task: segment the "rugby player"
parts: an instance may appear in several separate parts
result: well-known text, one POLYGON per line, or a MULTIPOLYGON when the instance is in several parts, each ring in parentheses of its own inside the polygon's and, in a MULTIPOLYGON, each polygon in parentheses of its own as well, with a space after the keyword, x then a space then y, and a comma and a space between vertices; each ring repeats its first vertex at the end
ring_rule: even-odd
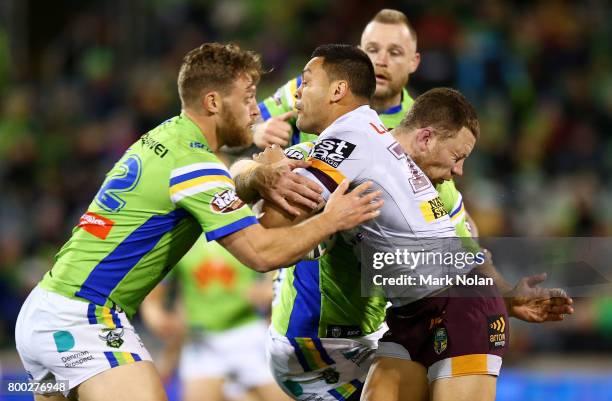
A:
POLYGON ((377 193, 363 195, 368 183, 345 195, 348 182, 341 184, 322 214, 296 226, 276 229, 266 229, 259 225, 249 208, 236 195, 231 175, 213 152, 223 145, 236 146, 250 143, 250 127, 259 113, 255 99, 255 89, 261 70, 260 57, 236 45, 202 44, 186 55, 179 73, 178 86, 183 111, 146 134, 130 147, 109 173, 87 211, 81 218, 70 239, 57 254, 55 264, 29 296, 22 307, 16 325, 16 343, 18 352, 31 381, 68 381, 48 391, 40 387, 34 398, 60 400, 69 396, 83 400, 163 400, 168 399, 149 355, 129 321, 144 297, 168 272, 203 232, 208 241, 216 240, 247 266, 259 271, 267 271, 292 262, 334 232, 352 227, 377 216, 383 200, 375 201, 377 193))
MULTIPOLYGON (((413 100, 406 88, 410 75, 416 71, 420 61, 420 55, 417 50, 417 35, 405 14, 400 11, 391 9, 383 9, 377 13, 365 27, 361 36, 360 46, 370 58, 374 66, 376 78, 376 89, 370 101, 371 107, 377 111, 382 122, 389 129, 396 127, 412 104, 413 100)), ((316 140, 316 135, 303 132, 296 127, 295 95, 302 79, 300 75, 276 90, 274 94, 258 104, 263 121, 255 125, 253 137, 254 144, 261 149, 276 144, 282 147, 295 145, 303 142, 316 140)), ((275 203, 294 215, 299 213, 298 209, 288 204, 287 200, 313 208, 320 202, 320 189, 307 180, 303 180, 286 170, 277 185, 262 186, 262 196, 275 203)), ((247 201, 254 199, 243 199, 247 201)))
MULTIPOLYGON (((431 236, 439 226, 447 237, 455 232, 446 212, 431 220, 422 215, 421 204, 438 198, 430 182, 404 152, 397 153, 397 143, 386 131, 374 112, 367 105, 367 97, 362 88, 367 80, 367 60, 361 65, 355 49, 351 51, 342 46, 324 46, 317 49, 305 69, 302 85, 298 90, 298 126, 309 132, 323 133, 316 144, 305 144, 289 149, 288 154, 294 156, 309 154, 314 166, 300 173, 324 185, 326 197, 343 175, 370 179, 386 188, 387 204, 400 208, 399 212, 383 208, 383 213, 371 229, 377 236, 382 231, 393 234, 406 232, 406 221, 413 232, 431 236), (416 185, 409 191, 409 183, 416 185)), ((359 264, 346 240, 341 239, 322 259, 320 269, 315 269, 306 262, 301 262, 289 271, 273 313, 270 348, 274 373, 282 387, 297 399, 358 399, 376 340, 375 333, 384 317, 385 300, 381 298, 361 298, 359 280, 359 264)), ((462 173, 462 164, 475 143, 475 137, 468 131, 439 146, 425 158, 427 169, 437 183, 462 173)), ((288 221, 271 223, 269 219, 277 211, 266 209, 262 222, 266 224, 287 224, 288 221)), ((239 176, 255 177, 245 166, 254 164, 242 162, 244 169, 239 176)), ((468 109, 464 97, 452 98, 460 103, 456 108, 468 109)), ((427 389, 427 380, 416 382, 420 390, 427 389)))

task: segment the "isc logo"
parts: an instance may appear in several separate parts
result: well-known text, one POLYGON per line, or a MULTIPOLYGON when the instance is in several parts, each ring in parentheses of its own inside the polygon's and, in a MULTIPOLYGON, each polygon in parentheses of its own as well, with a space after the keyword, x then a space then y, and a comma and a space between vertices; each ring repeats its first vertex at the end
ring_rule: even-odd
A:
POLYGON ((317 143, 311 155, 312 158, 318 159, 326 163, 335 168, 336 168, 352 153, 356 146, 349 142, 338 139, 325 139, 317 143))

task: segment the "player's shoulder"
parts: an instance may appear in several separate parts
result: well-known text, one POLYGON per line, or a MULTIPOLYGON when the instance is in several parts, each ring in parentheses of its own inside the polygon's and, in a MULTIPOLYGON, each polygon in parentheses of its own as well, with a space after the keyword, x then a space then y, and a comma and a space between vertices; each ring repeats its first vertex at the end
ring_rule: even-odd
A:
POLYGON ((343 138, 362 143, 368 143, 374 141, 378 141, 380 136, 386 136, 389 132, 384 125, 376 112, 368 106, 364 105, 340 117, 322 132, 318 139, 317 144, 322 141, 329 138, 343 138))

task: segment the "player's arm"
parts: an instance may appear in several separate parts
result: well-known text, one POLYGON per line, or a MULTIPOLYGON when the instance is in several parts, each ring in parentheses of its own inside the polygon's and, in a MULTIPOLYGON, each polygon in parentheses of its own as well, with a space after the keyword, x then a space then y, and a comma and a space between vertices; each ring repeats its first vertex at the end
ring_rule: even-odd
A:
POLYGON ((300 78, 294 78, 281 87, 277 89, 273 95, 265 99, 258 104, 262 120, 254 125, 253 134, 253 142, 259 149, 263 149, 274 144, 284 147, 289 144, 293 133, 296 115, 294 107, 295 101, 295 94, 300 83, 300 78))
POLYGON ((362 184, 349 193, 345 193, 348 188, 348 181, 344 181, 331 196, 323 212, 301 223, 294 226, 266 229, 258 223, 216 240, 244 264, 259 272, 265 272, 288 265, 297 260, 325 239, 336 232, 349 229, 378 216, 378 210, 382 205, 382 200, 374 201, 381 194, 378 190, 365 195, 365 191, 371 186, 370 182, 362 184))
MULTIPOLYGON (((292 216, 302 216, 304 210, 311 211, 316 208, 324 201, 321 195, 322 189, 320 185, 294 172, 295 168, 307 168, 311 166, 310 162, 285 157, 285 156, 278 146, 265 149, 263 157, 256 160, 239 160, 231 166, 230 170, 236 184, 236 191, 241 198, 247 202, 252 203, 262 198, 277 206, 283 211, 292 216)), ((303 153, 292 153, 298 155, 303 153)))

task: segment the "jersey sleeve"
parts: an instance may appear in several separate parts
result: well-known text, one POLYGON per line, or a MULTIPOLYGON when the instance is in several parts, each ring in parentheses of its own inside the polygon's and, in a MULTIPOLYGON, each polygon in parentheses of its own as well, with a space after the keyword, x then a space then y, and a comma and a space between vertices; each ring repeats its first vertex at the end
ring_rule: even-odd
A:
POLYGON ((368 166, 371 156, 365 143, 357 143, 355 134, 347 131, 340 131, 327 134, 316 142, 309 154, 307 160, 312 162, 312 166, 306 169, 296 169, 295 172, 308 178, 320 184, 323 189, 322 196, 327 200, 331 194, 343 180, 347 179, 352 182, 358 181, 365 167, 368 166))
POLYGON ((171 200, 178 207, 182 208, 191 214, 201 226, 208 241, 213 241, 257 223, 256 219, 249 207, 236 195, 235 184, 228 170, 220 161, 202 162, 190 162, 189 158, 183 163, 177 163, 178 167, 174 168, 171 173, 169 187, 171 200))
POLYGON ((306 160, 308 157, 312 149, 314 148, 315 142, 312 141, 308 142, 304 142, 291 146, 284 150, 285 155, 290 159, 299 160, 306 160))
POLYGON ((291 80, 276 90, 274 94, 268 97, 258 104, 262 119, 265 121, 272 117, 291 111, 295 109, 295 97, 297 90, 301 83, 301 76, 300 76, 291 80))
POLYGON ((471 234, 466 222, 466 213, 461 193, 457 189, 453 181, 444 181, 443 183, 436 186, 445 209, 455 227, 458 237, 469 237, 471 234))

